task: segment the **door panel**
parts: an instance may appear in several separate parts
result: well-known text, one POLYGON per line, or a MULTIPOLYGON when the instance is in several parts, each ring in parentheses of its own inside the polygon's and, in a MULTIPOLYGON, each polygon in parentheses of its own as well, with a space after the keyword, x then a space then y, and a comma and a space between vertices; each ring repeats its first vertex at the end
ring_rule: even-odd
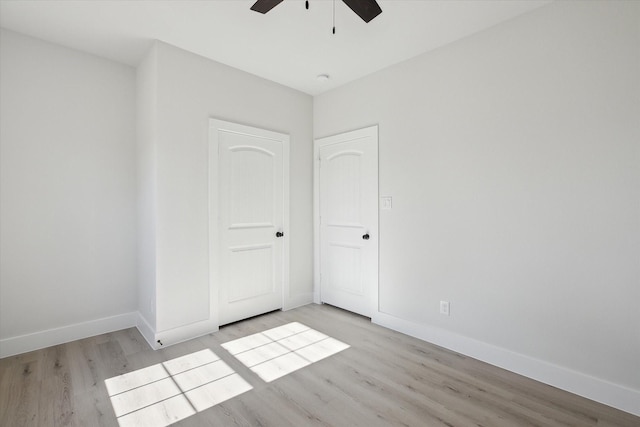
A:
POLYGON ((322 139, 317 141, 320 163, 319 180, 320 246, 320 302, 328 303, 370 317, 375 307, 377 299, 378 259, 378 246, 377 127, 374 127, 322 139))
POLYGON ((328 260, 327 277, 326 284, 336 290, 350 293, 357 296, 365 296, 363 284, 362 269, 362 246, 353 246, 344 244, 329 242, 327 252, 328 260))
MULTIPOLYGON (((322 164, 326 181, 325 190, 327 211, 324 217, 331 222, 329 226, 342 227, 363 227, 360 192, 363 151, 341 151, 333 155, 326 156, 322 164)), ((326 155, 330 148, 325 148, 320 152, 326 155)))
POLYGON ((221 122, 226 125, 217 129, 218 155, 218 190, 219 198, 218 249, 219 321, 221 325, 281 308, 283 303, 284 237, 276 237, 276 232, 284 231, 284 213, 289 201, 284 199, 284 164, 283 160, 284 140, 288 141, 288 136, 254 128, 221 122))
POLYGON ((228 303, 233 303, 252 298, 269 294, 274 292, 276 287, 274 272, 274 268, 276 251, 273 244, 269 245, 256 245, 250 246, 230 247, 229 260, 229 276, 233 279, 229 282, 235 284, 229 288, 228 303))
MULTIPOLYGON (((229 216, 229 227, 233 228, 254 227, 265 227, 274 226, 274 219, 276 198, 274 192, 277 178, 275 174, 276 160, 274 152, 258 149, 253 145, 245 145, 228 148, 228 155, 230 163, 229 192, 230 211, 229 216)), ((249 144, 256 144, 256 141, 251 141, 244 137, 234 135, 238 143, 249 144)), ((225 135, 223 144, 228 142, 229 135, 225 135)))

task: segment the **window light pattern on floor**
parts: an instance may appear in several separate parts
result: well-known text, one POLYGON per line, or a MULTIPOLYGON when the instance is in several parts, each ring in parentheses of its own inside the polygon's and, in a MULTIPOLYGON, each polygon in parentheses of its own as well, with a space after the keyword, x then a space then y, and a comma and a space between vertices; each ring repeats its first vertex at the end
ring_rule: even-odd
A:
POLYGON ((152 426, 156 427, 167 426, 252 389, 250 385, 212 351, 207 349, 105 380, 106 386, 120 427, 137 426, 152 426))
POLYGON ((223 347, 266 382, 270 382, 285 375, 349 348, 349 345, 328 336, 297 322, 288 324, 222 344, 223 347))

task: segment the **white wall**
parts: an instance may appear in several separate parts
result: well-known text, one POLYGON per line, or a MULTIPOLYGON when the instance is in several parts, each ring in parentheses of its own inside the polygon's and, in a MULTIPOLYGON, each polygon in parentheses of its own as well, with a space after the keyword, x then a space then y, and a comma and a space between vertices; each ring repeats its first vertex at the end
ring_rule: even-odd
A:
MULTIPOLYGON (((312 292, 312 162, 312 97, 163 43, 157 42, 143 64, 155 60, 156 74, 155 117, 156 207, 155 249, 156 299, 156 332, 160 333, 191 325, 203 324, 205 330, 210 319, 209 290, 209 259, 208 140, 209 118, 217 118, 289 134, 291 139, 291 212, 289 236, 291 248, 290 292, 285 301, 289 306, 311 302, 312 292)), ((162 342, 185 338, 172 333, 164 337, 162 342)), ((149 305, 151 301, 140 301, 141 308, 149 305)))
POLYGON ((31 343, 38 342, 37 333, 54 328, 62 328, 48 335, 76 339, 78 333, 91 335, 112 328, 118 329, 129 321, 126 315, 136 309, 135 144, 135 71, 129 67, 8 31, 2 30, 0 37, 0 157, 0 355, 24 350, 25 339, 31 343))
POLYGON ((156 328, 156 252, 157 202, 157 166, 155 142, 157 138, 157 59, 156 50, 154 49, 141 61, 136 70, 136 110, 137 132, 137 177, 138 181, 137 194, 138 234, 137 238, 138 262, 137 268, 138 274, 138 310, 141 317, 137 325, 147 338, 156 328))
MULTIPOLYGON (((314 136, 321 137, 378 123, 380 132, 380 194, 393 196, 393 210, 380 212, 380 310, 385 323, 399 325, 417 335, 460 337, 510 358, 536 363, 586 383, 593 377, 598 388, 610 383, 621 399, 616 403, 628 410, 640 408, 640 108, 640 2, 557 2, 478 34, 314 98, 314 136), (439 300, 451 301, 451 317, 438 314, 439 300)), ((582 390, 601 400, 607 400, 606 390, 582 390)))

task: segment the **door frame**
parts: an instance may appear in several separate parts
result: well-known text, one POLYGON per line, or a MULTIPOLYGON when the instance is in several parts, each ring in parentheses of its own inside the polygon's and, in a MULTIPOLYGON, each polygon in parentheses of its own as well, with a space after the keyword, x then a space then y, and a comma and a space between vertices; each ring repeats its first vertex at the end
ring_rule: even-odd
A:
POLYGON ((377 315, 379 311, 379 245, 380 240, 379 225, 379 138, 378 125, 376 125, 314 139, 313 188, 314 256, 313 301, 317 304, 321 304, 320 255, 321 246, 320 233, 320 148, 326 146, 335 144, 340 142, 332 140, 339 138, 350 138, 354 139, 372 136, 375 138, 376 157, 375 168, 376 177, 374 181, 378 206, 375 217, 377 222, 369 229, 374 230, 378 236, 378 246, 376 249, 377 256, 376 263, 376 280, 369 290, 371 303, 371 318, 374 319, 377 315))
POLYGON ((290 292, 289 274, 290 270, 290 214, 290 135, 256 127, 223 120, 215 118, 209 118, 208 151, 209 151, 208 168, 209 225, 209 283, 210 319, 219 327, 219 296, 220 286, 219 267, 220 254, 219 245, 220 227, 218 176, 219 168, 219 142, 217 136, 219 130, 241 134, 252 135, 251 131, 257 130, 282 143, 283 153, 282 165, 283 169, 283 230, 285 234, 283 241, 282 290, 281 302, 282 310, 288 310, 288 296, 290 292))

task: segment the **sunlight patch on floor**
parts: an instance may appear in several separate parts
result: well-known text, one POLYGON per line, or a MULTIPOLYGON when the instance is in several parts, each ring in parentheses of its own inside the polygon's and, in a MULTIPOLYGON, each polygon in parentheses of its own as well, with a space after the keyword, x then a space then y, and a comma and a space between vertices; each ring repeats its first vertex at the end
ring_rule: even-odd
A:
POLYGON ((210 349, 207 349, 105 380, 106 386, 120 427, 134 426, 138 427, 149 426, 160 427, 167 426, 252 389, 250 385, 210 349))
POLYGON ((348 345, 297 322, 288 324, 222 344, 223 347, 266 382, 270 382, 274 380, 348 348, 348 345))

